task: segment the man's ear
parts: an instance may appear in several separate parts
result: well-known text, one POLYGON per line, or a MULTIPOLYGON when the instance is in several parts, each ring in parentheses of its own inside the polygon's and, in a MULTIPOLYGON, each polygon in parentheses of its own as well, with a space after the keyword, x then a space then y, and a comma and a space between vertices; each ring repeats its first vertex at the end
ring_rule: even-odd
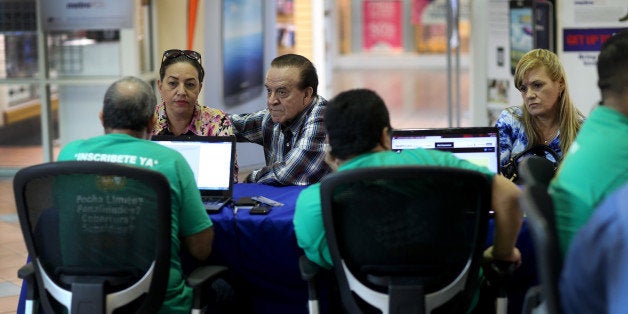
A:
POLYGON ((382 130, 380 141, 381 146, 386 150, 391 150, 392 148, 392 142, 390 134, 391 131, 389 127, 384 127, 382 130))
POLYGON ((304 101, 305 99, 308 105, 310 101, 311 101, 313 93, 313 88, 310 86, 303 91, 305 92, 304 101))
POLYGON ((150 138, 152 135, 155 123, 156 122, 154 117, 151 117, 148 122, 146 133, 146 135, 145 139, 150 139, 150 138))
POLYGON ((99 113, 99 119, 103 128, 105 127, 104 120, 104 115, 102 109, 99 113))
POLYGON ((338 171, 337 170, 341 163, 341 160, 340 160, 334 156, 328 151, 327 151, 325 155, 325 161, 330 168, 334 171, 338 171))

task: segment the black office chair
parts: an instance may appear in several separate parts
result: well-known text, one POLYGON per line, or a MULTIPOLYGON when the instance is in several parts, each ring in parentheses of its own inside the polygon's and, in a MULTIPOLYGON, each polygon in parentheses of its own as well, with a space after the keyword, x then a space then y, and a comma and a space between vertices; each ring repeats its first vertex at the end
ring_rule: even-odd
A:
POLYGON ((554 208, 551 197, 547 191, 547 187, 543 185, 525 185, 520 200, 520 206, 526 215, 529 228, 531 229, 540 281, 540 285, 530 288, 527 294, 524 302, 523 313, 531 313, 537 309, 544 309, 545 313, 554 314, 561 313, 559 299, 558 282, 563 263, 559 248, 555 219, 554 208))
POLYGON ((523 183, 527 185, 542 185, 547 187, 554 176, 556 171, 557 164, 551 161, 546 158, 534 155, 526 157, 519 163, 519 173, 523 183))
MULTIPOLYGON (((110 313, 117 309, 127 312, 154 313, 161 307, 166 292, 170 267, 171 213, 170 187, 167 178, 155 171, 117 164, 100 162, 66 161, 35 165, 18 171, 14 179, 14 193, 21 227, 31 261, 17 272, 28 284, 26 311, 54 313, 60 312, 79 313, 110 313)), ((204 301, 200 300, 201 290, 209 288, 210 281, 227 269, 220 266, 209 266, 194 272, 189 279, 195 290, 194 307, 201 306, 204 301)))
POLYGON ((435 309, 445 312, 465 313, 478 287, 478 277, 482 252, 485 244, 491 192, 490 184, 485 175, 472 171, 442 167, 410 166, 366 168, 338 172, 324 178, 321 183, 322 213, 328 242, 343 305, 351 313, 367 312, 376 308, 385 313, 430 313, 435 309))

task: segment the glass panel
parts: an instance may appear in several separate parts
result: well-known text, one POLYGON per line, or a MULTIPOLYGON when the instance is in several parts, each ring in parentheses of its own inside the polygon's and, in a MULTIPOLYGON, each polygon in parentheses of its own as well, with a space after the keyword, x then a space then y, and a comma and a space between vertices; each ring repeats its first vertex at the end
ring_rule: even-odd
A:
POLYGON ((120 75, 120 32, 117 30, 94 30, 92 31, 77 31, 55 32, 49 33, 48 39, 50 78, 56 78, 83 76, 95 76, 120 75))
MULTIPOLYGON (((19 168, 43 162, 46 155, 42 149, 41 110, 38 80, 38 43, 36 5, 35 0, 0 0, 0 79, 15 79, 16 82, 0 82, 0 171, 19 168)), ((79 30, 48 33, 46 40, 48 63, 50 78, 78 78, 88 80, 102 76, 121 76, 121 30, 79 30)), ((52 114, 49 136, 53 139, 53 160, 57 155, 62 143, 61 134, 75 133, 64 137, 66 142, 80 136, 86 136, 103 133, 97 114, 102 102, 105 87, 99 82, 92 85, 50 85, 52 114)), ((137 62, 140 74, 154 70, 154 58, 152 54, 152 30, 151 1, 143 0, 135 4, 137 23, 132 35, 135 40, 136 49, 139 53, 137 62)))
MULTIPOLYGON (((401 50, 405 53, 430 54, 444 54, 446 50, 446 38, 447 26, 446 22, 447 10, 447 0, 434 0, 430 1, 414 0, 338 0, 336 3, 338 15, 337 26, 338 24, 339 54, 344 55, 358 53, 373 52, 379 54, 397 54, 401 50), (387 49, 382 49, 377 45, 370 42, 377 39, 387 49)), ((459 5, 459 23, 460 51, 466 54, 468 50, 470 34, 470 0, 460 0, 459 5)))
MULTIPOLYGON (((447 0, 436 0, 431 2, 421 1, 413 1, 412 16, 412 28, 414 33, 416 46, 414 52, 423 53, 446 53, 446 49, 447 25, 446 21, 447 11, 447 0)), ((469 52, 470 22, 469 18, 470 12, 470 5, 469 0, 461 0, 459 3, 459 23, 460 49, 461 53, 465 53, 469 52)))
POLYGON ((37 34, 33 31, 22 31, 20 32, 7 32, 0 35, 0 39, 3 43, 3 55, 1 58, 3 59, 4 71, 0 71, 0 75, 4 78, 25 78, 34 77, 37 72, 38 65, 37 54, 37 34))
MULTIPOLYGON (((0 168, 18 168, 43 162, 40 113, 41 113, 38 84, 21 82, 19 83, 0 83, 0 157, 0 168)), ((20 80, 36 78, 38 74, 37 43, 38 39, 36 31, 6 31, 0 33, 0 79, 16 79, 20 80)), ((58 103, 56 96, 52 96, 52 103, 52 134, 54 138, 58 138, 58 117, 57 113, 58 103)))

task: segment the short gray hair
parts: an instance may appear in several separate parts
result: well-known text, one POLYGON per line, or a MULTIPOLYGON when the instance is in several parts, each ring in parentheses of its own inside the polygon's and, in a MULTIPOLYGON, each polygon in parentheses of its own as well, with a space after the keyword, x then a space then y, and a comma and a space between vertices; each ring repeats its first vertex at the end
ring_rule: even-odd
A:
POLYGON ((103 122, 105 129, 127 129, 136 131, 140 131, 147 127, 149 122, 153 116, 156 104, 156 97, 152 87, 147 83, 140 79, 132 76, 128 76, 120 79, 113 83, 106 91, 103 104, 103 122))

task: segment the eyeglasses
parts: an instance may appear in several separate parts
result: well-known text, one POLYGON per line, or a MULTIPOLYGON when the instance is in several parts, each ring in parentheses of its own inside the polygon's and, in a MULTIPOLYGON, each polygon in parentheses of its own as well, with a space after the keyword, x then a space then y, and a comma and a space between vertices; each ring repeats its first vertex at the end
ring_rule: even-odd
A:
POLYGON ((198 52, 191 50, 187 50, 172 49, 168 50, 163 53, 162 62, 179 57, 179 56, 183 55, 190 59, 195 61, 201 64, 201 56, 198 52))

